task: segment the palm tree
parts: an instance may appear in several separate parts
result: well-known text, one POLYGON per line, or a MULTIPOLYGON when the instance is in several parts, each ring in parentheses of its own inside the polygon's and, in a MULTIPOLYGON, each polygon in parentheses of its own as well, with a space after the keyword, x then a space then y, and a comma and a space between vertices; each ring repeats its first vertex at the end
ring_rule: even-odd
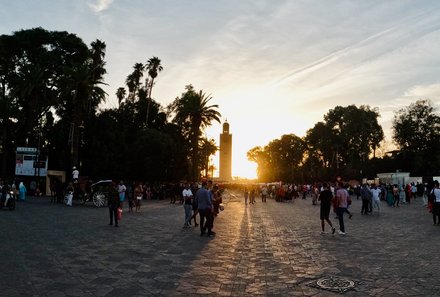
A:
POLYGON ((201 139, 201 142, 199 159, 204 160, 203 164, 203 168, 205 172, 205 176, 208 177, 211 167, 209 163, 209 159, 211 155, 215 154, 218 149, 218 148, 215 143, 214 139, 209 139, 205 137, 201 139))
POLYGON ((116 93, 117 99, 118 97, 118 103, 120 107, 122 101, 122 99, 123 101, 126 95, 126 91, 124 87, 121 87, 117 89, 116 93))
POLYGON ((71 101, 71 107, 66 109, 66 111, 71 110, 72 124, 73 128, 72 135, 72 152, 71 150, 72 157, 71 161, 73 165, 79 165, 79 155, 80 133, 79 128, 83 126, 87 119, 90 115, 90 111, 95 110, 101 102, 105 100, 106 92, 99 86, 105 84, 101 79, 94 79, 94 73, 89 64, 85 63, 66 70, 66 79, 63 83, 63 89, 66 97, 70 97, 71 101))
POLYGON ((149 89, 148 99, 149 98, 151 98, 152 90, 154 83, 154 81, 158 74, 160 72, 164 69, 163 68, 161 65, 161 61, 159 58, 152 56, 154 57, 150 58, 147 62, 146 69, 147 70, 149 75, 151 78, 149 89))
POLYGON ((159 72, 163 70, 163 68, 160 63, 162 61, 158 58, 153 56, 153 57, 148 60, 147 63, 146 68, 148 71, 148 73, 151 78, 150 85, 146 87, 149 90, 148 95, 148 102, 146 118, 146 124, 148 127, 148 123, 150 104, 152 98, 151 96, 155 78, 156 78, 159 72))
POLYGON ((143 73, 145 69, 145 66, 141 63, 137 63, 133 66, 134 70, 131 74, 130 73, 127 77, 126 82, 128 89, 129 93, 128 98, 132 101, 134 101, 136 97, 138 91, 140 87, 140 80, 143 76, 143 73))
POLYGON ((106 62, 104 60, 105 56, 106 44, 98 39, 97 40, 91 43, 91 49, 89 50, 91 59, 92 61, 91 65, 92 77, 93 80, 102 79, 106 72, 105 66, 106 62))
POLYGON ((182 131, 188 135, 188 139, 190 143, 192 164, 192 178, 198 179, 200 171, 198 158, 199 154, 199 142, 203 129, 211 125, 214 120, 220 123, 221 113, 217 111, 218 105, 208 105, 212 97, 206 94, 201 90, 198 92, 195 91, 192 85, 186 86, 186 91, 181 98, 176 98, 174 102, 170 105, 170 109, 176 113, 173 121, 182 127, 189 127, 188 131, 182 131))

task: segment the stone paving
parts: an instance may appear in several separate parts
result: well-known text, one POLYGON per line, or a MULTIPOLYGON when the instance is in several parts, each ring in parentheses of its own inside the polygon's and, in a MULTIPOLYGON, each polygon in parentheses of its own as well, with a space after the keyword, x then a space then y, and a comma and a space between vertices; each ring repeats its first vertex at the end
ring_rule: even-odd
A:
MULTIPOLYGON (((328 225, 326 234, 320 235, 319 206, 313 206, 310 199, 298 199, 293 202, 278 203, 270 199, 265 204, 258 200, 255 205, 246 205, 239 194, 226 191, 224 198, 226 207, 215 220, 216 237, 200 237, 199 228, 182 228, 184 213, 183 206, 165 201, 144 201, 141 213, 128 213, 125 208, 120 228, 108 226, 108 209, 76 205, 69 207, 50 203, 48 198, 34 198, 18 204, 16 211, 0 210, 0 296, 255 296, 337 296, 343 293, 324 290, 317 287, 318 280, 324 277, 336 278, 336 282, 347 280, 353 285, 343 296, 440 296, 440 226, 433 226, 431 217, 420 198, 398 208, 389 207, 382 201, 382 213, 364 216, 360 214, 360 201, 354 200, 351 210, 354 215, 350 221, 346 216, 346 235, 331 235, 328 225)), ((331 219, 337 227, 337 220, 331 219)))

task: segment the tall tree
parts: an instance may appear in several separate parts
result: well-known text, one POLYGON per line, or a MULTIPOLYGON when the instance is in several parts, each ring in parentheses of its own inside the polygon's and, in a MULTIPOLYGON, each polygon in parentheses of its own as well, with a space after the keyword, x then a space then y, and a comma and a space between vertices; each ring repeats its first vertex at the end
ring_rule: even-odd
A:
POLYGON ((199 158, 200 160, 204 160, 204 162, 202 162, 205 176, 208 177, 209 175, 209 171, 210 167, 209 160, 211 156, 215 154, 218 150, 218 148, 215 143, 214 139, 202 138, 201 143, 201 145, 199 151, 199 158))
POLYGON ((81 166, 82 161, 79 155, 87 150, 81 149, 82 139, 84 134, 88 128, 88 123, 92 115, 94 115, 100 103, 104 101, 107 94, 101 87, 104 84, 103 77, 106 72, 104 59, 105 55, 105 43, 98 40, 91 43, 91 47, 83 55, 82 59, 74 63, 63 68, 63 73, 58 80, 58 85, 63 99, 61 104, 57 108, 58 115, 62 116, 64 121, 70 121, 69 130, 70 130, 68 143, 69 141, 71 166, 81 166))
POLYGON ((317 122, 313 128, 308 130, 306 135, 305 140, 308 146, 309 156, 314 155, 318 157, 322 162, 325 167, 330 167, 332 161, 333 153, 333 149, 335 141, 333 138, 333 132, 332 128, 327 125, 323 122, 317 122))
POLYGON ((306 145, 303 139, 293 134, 287 134, 289 135, 284 135, 279 139, 275 139, 263 148, 259 147, 256 147, 247 152, 247 156, 249 160, 258 163, 257 172, 259 180, 267 182, 276 181, 293 181, 294 177, 297 177, 301 175, 299 171, 303 162, 306 150, 306 145))
POLYGON ((293 134, 284 135, 279 139, 274 140, 269 143, 265 148, 266 151, 268 151, 274 168, 276 168, 276 176, 275 176, 277 180, 293 180, 294 175, 297 175, 305 155, 306 147, 304 140, 297 136, 293 134))
POLYGON ((249 161, 254 162, 257 164, 257 172, 258 180, 261 181, 267 181, 267 182, 276 180, 275 177, 274 171, 271 165, 271 161, 269 153, 264 150, 261 146, 258 146, 253 148, 247 152, 247 157, 249 161))
POLYGON ((159 75, 157 74, 163 70, 163 68, 161 65, 161 61, 158 57, 154 57, 154 56, 148 60, 147 63, 146 68, 150 77, 151 77, 149 88, 148 98, 152 98, 152 89, 154 85, 154 79, 159 75))
POLYGON ((119 87, 116 92, 116 95, 118 99, 118 105, 120 106, 122 101, 125 99, 126 95, 126 91, 124 87, 119 87))
POLYGON ((148 71, 149 76, 151 77, 150 84, 148 88, 148 90, 149 90, 147 99, 148 99, 147 113, 146 118, 146 125, 148 126, 149 113, 150 107, 150 101, 152 100, 152 96, 151 96, 155 78, 157 77, 158 73, 162 71, 164 69, 161 65, 161 60, 158 58, 153 56, 153 57, 148 60, 147 63, 146 68, 148 71))
POLYGON ((354 105, 345 107, 337 106, 328 112, 324 117, 326 124, 331 130, 333 135, 335 158, 339 167, 349 165, 352 167, 359 167, 361 162, 368 158, 371 152, 375 153, 375 149, 377 148, 384 137, 383 129, 378 122, 379 113, 377 109, 372 109, 368 106, 360 106, 359 108, 354 105))
MULTIPOLYGON (((66 106, 63 102, 63 86, 59 83, 65 81, 66 70, 79 65, 89 58, 87 46, 76 35, 57 31, 50 32, 41 28, 17 31, 12 36, 2 35, 0 45, 3 57, 7 57, 9 64, 2 64, 0 77, 5 78, 2 82, 8 99, 20 112, 16 112, 16 120, 15 145, 28 145, 35 146, 39 143, 47 143, 47 135, 42 135, 41 131, 47 131, 44 126, 51 122, 52 115, 48 110, 55 108, 60 111, 66 111, 61 105, 66 106)), ((62 120, 64 114, 58 116, 62 120)))
POLYGON ((207 95, 201 90, 196 92, 191 84, 185 87, 186 91, 182 96, 175 99, 169 107, 171 111, 175 113, 173 122, 181 126, 183 130, 183 134, 187 135, 191 150, 192 178, 194 179, 198 179, 200 175, 199 158, 199 146, 200 136, 205 128, 211 125, 213 121, 220 123, 221 113, 217 110, 219 105, 208 105, 212 97, 207 95))
POLYGON ((129 92, 128 96, 128 100, 135 101, 137 95, 141 85, 141 78, 143 77, 143 73, 145 69, 145 66, 141 63, 135 63, 133 72, 127 76, 126 83, 129 92))
POLYGON ((393 140, 398 144, 401 149, 412 152, 420 152, 428 149, 439 140, 440 134, 440 116, 438 115, 430 100, 419 100, 397 111, 394 117, 392 125, 393 129, 393 140))
POLYGON ((440 173, 440 157, 438 153, 440 150, 440 117, 437 113, 430 100, 419 100, 397 111, 393 120, 393 139, 400 149, 400 154, 398 157, 400 165, 405 167, 400 169, 410 170, 412 174, 427 175, 432 175, 440 173))

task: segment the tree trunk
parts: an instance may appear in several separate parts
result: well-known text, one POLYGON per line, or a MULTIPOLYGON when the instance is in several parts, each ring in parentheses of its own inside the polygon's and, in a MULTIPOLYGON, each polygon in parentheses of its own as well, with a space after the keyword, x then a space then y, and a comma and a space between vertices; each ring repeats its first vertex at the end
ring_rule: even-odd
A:
POLYGON ((195 122, 193 122, 193 132, 191 141, 192 149, 192 176, 193 180, 198 180, 199 178, 199 169, 198 150, 198 142, 200 131, 199 133, 200 125, 195 122))
POLYGON ((2 157, 1 166, 1 174, 0 176, 9 176, 7 173, 7 168, 8 154, 7 145, 5 142, 7 139, 7 130, 6 126, 3 126, 2 133, 2 140, 3 138, 2 148, 0 149, 0 153, 2 157))
POLYGON ((147 99, 148 101, 147 105, 146 118, 146 126, 148 127, 149 114, 151 99, 152 101, 151 96, 154 80, 154 78, 152 78, 149 88, 148 93, 147 99))

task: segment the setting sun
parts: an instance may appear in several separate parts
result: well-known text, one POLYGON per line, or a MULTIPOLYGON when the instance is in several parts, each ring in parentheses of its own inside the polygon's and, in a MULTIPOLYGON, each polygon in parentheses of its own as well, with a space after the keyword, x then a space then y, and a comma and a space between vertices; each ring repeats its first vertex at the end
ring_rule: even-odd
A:
MULTIPOLYGON (((239 120, 229 121, 230 127, 230 132, 232 135, 232 176, 237 177, 251 179, 257 178, 257 164, 247 159, 247 152, 257 146, 265 146, 271 141, 284 135, 293 133, 299 136, 303 136, 308 128, 312 128, 306 126, 307 122, 302 117, 298 116, 294 117, 280 114, 280 118, 273 118, 269 120, 262 114, 258 116, 253 116, 257 110, 252 110, 252 114, 243 113, 239 120)), ((221 132, 221 124, 216 123, 207 130, 207 137, 215 140, 217 145, 219 145, 219 136, 221 132)), ((216 169, 214 176, 218 176, 219 164, 218 153, 212 160, 216 169)), ((274 111, 266 107, 265 111, 269 114, 274 111)), ((228 109, 228 105, 221 109, 228 109)), ((227 113, 222 114, 227 118, 227 113)))

